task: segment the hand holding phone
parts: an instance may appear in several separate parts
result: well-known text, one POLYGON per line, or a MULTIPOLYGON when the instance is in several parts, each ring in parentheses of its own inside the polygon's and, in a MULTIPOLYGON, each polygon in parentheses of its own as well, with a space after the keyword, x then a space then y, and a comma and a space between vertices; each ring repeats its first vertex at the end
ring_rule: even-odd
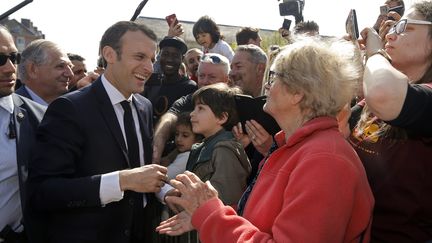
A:
POLYGON ((178 23, 178 18, 177 20, 176 14, 172 14, 165 17, 165 18, 168 24, 168 26, 171 26, 174 22, 174 25, 177 25, 178 23))
POLYGON ((291 22, 293 22, 289 19, 284 19, 282 26, 282 30, 283 29, 289 30, 290 28, 291 22))
MULTIPOLYGON (((404 13, 404 11, 405 9, 403 5, 401 5, 390 8, 386 5, 382 5, 384 6, 380 6, 380 15, 384 15, 387 16, 389 12, 393 12, 391 11, 398 13, 401 17, 404 13)), ((389 18, 388 19, 393 20, 395 19, 391 17, 387 17, 389 18)))
POLYGON ((380 6, 380 15, 387 15, 388 11, 388 9, 389 9, 387 5, 384 5, 380 6))
MULTIPOLYGON (((404 12, 404 6, 400 5, 401 6, 398 6, 391 8, 388 9, 388 12, 393 12, 391 11, 395 12, 401 16, 403 16, 404 12)), ((392 20, 396 20, 392 17, 388 17, 388 19, 392 20)))

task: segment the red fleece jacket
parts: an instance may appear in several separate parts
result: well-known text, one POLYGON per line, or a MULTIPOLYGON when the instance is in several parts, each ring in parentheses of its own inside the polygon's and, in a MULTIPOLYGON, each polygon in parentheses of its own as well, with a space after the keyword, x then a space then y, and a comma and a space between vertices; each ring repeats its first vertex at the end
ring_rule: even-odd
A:
POLYGON ((374 200, 368 183, 364 169, 356 153, 339 132, 335 118, 321 117, 309 121, 300 128, 285 142, 285 134, 281 132, 277 134, 275 138, 279 147, 268 159, 261 172, 246 204, 243 217, 237 216, 234 210, 228 206, 224 206, 220 200, 216 198, 209 201, 196 210, 192 218, 192 223, 199 233, 202 243, 213 242, 273 242, 294 243, 305 242, 309 243, 318 242, 358 242, 363 235, 363 242, 369 242, 370 223, 374 200))

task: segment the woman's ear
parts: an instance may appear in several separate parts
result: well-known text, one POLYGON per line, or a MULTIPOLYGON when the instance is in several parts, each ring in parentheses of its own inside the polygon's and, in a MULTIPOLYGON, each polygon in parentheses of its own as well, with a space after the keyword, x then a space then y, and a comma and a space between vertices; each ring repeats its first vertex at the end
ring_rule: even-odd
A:
POLYGON ((299 92, 295 92, 294 94, 293 92, 293 99, 291 99, 292 104, 296 104, 295 105, 299 103, 300 103, 304 96, 304 94, 299 92))

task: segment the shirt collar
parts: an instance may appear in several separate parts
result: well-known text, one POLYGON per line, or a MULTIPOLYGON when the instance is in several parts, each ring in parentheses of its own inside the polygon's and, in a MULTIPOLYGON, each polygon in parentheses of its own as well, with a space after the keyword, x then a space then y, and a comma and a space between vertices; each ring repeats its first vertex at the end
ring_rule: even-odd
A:
POLYGON ((31 97, 32 100, 44 106, 48 106, 49 104, 39 96, 27 86, 25 85, 24 87, 27 91, 31 97))
POLYGON ((12 97, 12 95, 8 95, 0 98, 0 107, 4 109, 10 113, 11 114, 13 113, 14 107, 12 97))
POLYGON ((126 99, 125 98, 121 92, 109 82, 103 74, 101 77, 102 83, 105 89, 108 94, 110 100, 113 106, 114 105, 118 104, 124 100, 128 100, 130 103, 133 99, 133 94, 129 97, 126 99))

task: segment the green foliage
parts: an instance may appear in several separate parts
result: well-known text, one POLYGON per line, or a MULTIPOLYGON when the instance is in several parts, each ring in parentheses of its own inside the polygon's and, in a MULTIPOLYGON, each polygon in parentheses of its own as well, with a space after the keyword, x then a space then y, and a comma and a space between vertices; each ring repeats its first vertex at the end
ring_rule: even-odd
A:
POLYGON ((288 44, 288 41, 284 38, 282 37, 278 31, 273 31, 275 32, 271 35, 263 36, 262 39, 261 46, 263 50, 267 53, 272 45, 274 45, 283 46, 288 44))

